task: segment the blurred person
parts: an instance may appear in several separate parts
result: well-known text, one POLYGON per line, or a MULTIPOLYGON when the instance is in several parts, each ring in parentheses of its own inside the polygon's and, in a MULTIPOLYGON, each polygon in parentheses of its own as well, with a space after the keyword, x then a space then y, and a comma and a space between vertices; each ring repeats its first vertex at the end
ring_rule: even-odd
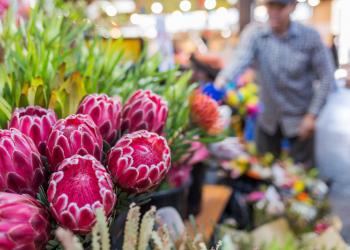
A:
POLYGON ((341 67, 344 71, 344 75, 337 80, 346 82, 342 88, 343 84, 339 84, 339 88, 329 96, 328 100, 319 117, 317 123, 317 128, 315 138, 316 159, 320 177, 330 184, 330 190, 328 197, 330 202, 332 213, 341 218, 342 227, 341 234, 346 242, 350 244, 350 219, 349 215, 350 205, 349 201, 350 197, 350 126, 350 65, 342 65, 341 67))
POLYGON ((216 88, 223 88, 228 82, 233 80, 247 68, 251 66, 255 66, 257 73, 257 79, 260 85, 260 99, 261 109, 258 119, 255 138, 258 151, 262 154, 270 152, 277 158, 281 155, 281 142, 286 138, 290 141, 290 156, 298 163, 303 163, 308 166, 314 164, 313 152, 314 148, 314 134, 316 119, 322 108, 330 91, 334 85, 334 67, 329 51, 323 43, 318 32, 297 22, 292 21, 290 16, 296 7, 296 0, 266 0, 265 4, 268 11, 269 21, 266 25, 250 24, 243 32, 232 61, 221 71, 215 82, 216 88), (317 79, 319 84, 316 89, 315 83, 317 79))

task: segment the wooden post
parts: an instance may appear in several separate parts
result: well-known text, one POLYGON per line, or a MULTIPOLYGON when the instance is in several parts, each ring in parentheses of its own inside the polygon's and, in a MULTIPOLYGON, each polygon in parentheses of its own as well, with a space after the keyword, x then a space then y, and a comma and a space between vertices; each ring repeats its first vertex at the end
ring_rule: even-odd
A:
POLYGON ((251 11, 252 5, 254 2, 254 0, 240 0, 239 3, 239 9, 240 13, 239 26, 241 32, 247 24, 250 23, 251 19, 251 11))

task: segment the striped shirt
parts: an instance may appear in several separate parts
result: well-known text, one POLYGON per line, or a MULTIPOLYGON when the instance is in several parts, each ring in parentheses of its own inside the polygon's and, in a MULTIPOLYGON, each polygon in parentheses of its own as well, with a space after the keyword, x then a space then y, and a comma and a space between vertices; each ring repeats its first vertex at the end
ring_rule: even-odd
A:
POLYGON ((261 112, 258 119, 259 124, 267 133, 274 134, 280 125, 285 137, 293 137, 297 136, 300 123, 304 115, 308 113, 313 114, 317 116, 325 102, 328 95, 334 85, 334 66, 329 52, 322 42, 319 33, 311 28, 295 22, 292 22, 286 34, 282 36, 277 36, 268 25, 262 25, 252 24, 247 27, 242 34, 240 42, 235 52, 234 57, 224 70, 219 75, 229 81, 233 80, 247 68, 254 66, 257 71, 257 80, 260 85, 260 92, 261 112))

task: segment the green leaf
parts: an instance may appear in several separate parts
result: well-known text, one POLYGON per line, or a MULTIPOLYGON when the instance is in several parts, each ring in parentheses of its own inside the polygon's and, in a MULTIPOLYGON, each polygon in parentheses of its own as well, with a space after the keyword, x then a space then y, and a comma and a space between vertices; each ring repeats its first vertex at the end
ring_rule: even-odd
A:
POLYGON ((223 135, 218 135, 220 136, 208 137, 201 137, 196 141, 199 141, 203 143, 207 143, 206 144, 219 142, 225 139, 225 136, 223 135))
POLYGON ((40 105, 38 106, 46 107, 47 106, 46 99, 43 82, 41 78, 34 78, 33 80, 32 78, 31 84, 27 91, 26 95, 28 96, 28 101, 29 105, 40 105))
POLYGON ((83 98, 86 94, 85 86, 81 77, 79 73, 75 72, 64 82, 58 91, 53 91, 50 100, 49 107, 57 111, 60 116, 65 117, 76 112, 79 104, 83 98))
POLYGON ((0 124, 1 128, 6 128, 7 126, 7 124, 11 117, 11 107, 4 98, 0 97, 0 124))

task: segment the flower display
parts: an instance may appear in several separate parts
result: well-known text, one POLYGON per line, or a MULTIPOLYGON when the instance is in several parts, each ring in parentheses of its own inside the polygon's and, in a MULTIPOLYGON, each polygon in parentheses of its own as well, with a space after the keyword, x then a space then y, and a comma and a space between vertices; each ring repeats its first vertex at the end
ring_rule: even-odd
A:
POLYGON ((121 117, 122 105, 119 97, 109 97, 104 94, 92 94, 87 96, 86 96, 79 106, 77 113, 90 115, 92 119, 98 127, 103 139, 111 145, 116 139, 121 126, 121 117))
POLYGON ((169 169, 171 161, 170 150, 165 139, 157 134, 143 130, 123 136, 111 150, 108 155, 107 164, 113 178, 116 183, 123 189, 133 192, 139 193, 147 191, 157 186, 163 180, 169 169))
POLYGON ((103 208, 105 212, 106 216, 110 215, 116 201, 116 196, 114 192, 112 180, 103 165, 92 156, 88 155, 83 156, 75 155, 64 160, 60 165, 57 172, 53 173, 50 179, 47 194, 48 199, 52 213, 57 222, 64 227, 69 229, 74 232, 84 234, 90 232, 95 222, 95 212, 97 208, 103 208))
POLYGON ((122 122, 122 131, 130 133, 140 130, 145 130, 159 134, 161 134, 165 125, 167 119, 168 113, 168 108, 167 104, 162 97, 154 93, 150 90, 137 90, 127 101, 123 109, 122 122))
POLYGON ((3 191, 22 194, 28 194, 35 196, 38 191, 41 184, 45 181, 44 174, 44 168, 39 153, 32 140, 17 129, 10 129, 8 130, 0 130, 0 191, 3 191))
POLYGON ((37 106, 29 106, 25 108, 16 108, 13 113, 11 119, 9 123, 9 128, 15 128, 19 130, 23 133, 28 136, 33 140, 39 151, 43 155, 45 155, 46 143, 49 135, 51 131, 52 127, 57 121, 57 117, 54 111, 49 109, 45 109, 41 107, 37 106))
POLYGON ((50 228, 49 215, 42 205, 35 199, 27 195, 22 195, 10 193, 0 192, 0 249, 13 250, 17 249, 36 250, 46 249, 44 248, 49 239, 50 228))
POLYGON ((96 159, 101 160, 102 155, 103 143, 101 135, 97 127, 90 117, 91 116, 79 114, 77 115, 71 115, 64 119, 59 120, 52 129, 47 142, 47 155, 51 171, 56 171, 57 167, 63 160, 76 154, 84 155, 88 154, 93 155, 96 159))

